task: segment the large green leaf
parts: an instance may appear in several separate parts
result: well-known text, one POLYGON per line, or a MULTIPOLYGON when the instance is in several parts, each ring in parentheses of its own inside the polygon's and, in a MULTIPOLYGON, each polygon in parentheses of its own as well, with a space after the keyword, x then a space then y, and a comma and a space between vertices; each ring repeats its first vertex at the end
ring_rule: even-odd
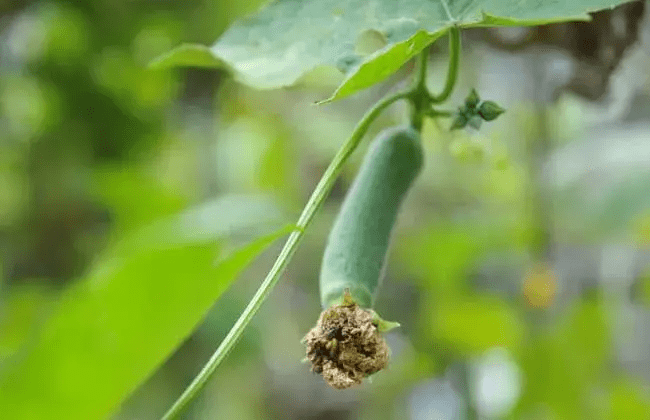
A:
POLYGON ((168 219, 117 245, 95 267, 88 277, 75 285, 64 294, 53 313, 41 327, 34 344, 15 355, 0 373, 0 417, 10 419, 91 419, 104 418, 185 340, 214 302, 247 264, 273 241, 291 229, 285 228, 257 239, 247 245, 229 253, 220 252, 226 247, 233 232, 249 230, 264 221, 271 223, 275 217, 268 217, 254 210, 266 208, 263 200, 236 197, 221 199, 177 217, 168 219), (193 234, 196 229, 207 229, 208 233, 204 231, 193 234))
POLYGON ((345 79, 329 100, 342 98, 381 81, 401 67, 404 63, 442 35, 452 25, 463 27, 502 26, 526 26, 557 22, 589 19, 587 12, 613 7, 627 0, 415 0, 278 0, 270 3, 255 15, 234 23, 209 50, 199 46, 182 46, 157 61, 158 66, 187 65, 225 67, 230 69, 238 81, 255 88, 270 89, 293 85, 306 73, 320 66, 334 66, 345 74, 345 79))

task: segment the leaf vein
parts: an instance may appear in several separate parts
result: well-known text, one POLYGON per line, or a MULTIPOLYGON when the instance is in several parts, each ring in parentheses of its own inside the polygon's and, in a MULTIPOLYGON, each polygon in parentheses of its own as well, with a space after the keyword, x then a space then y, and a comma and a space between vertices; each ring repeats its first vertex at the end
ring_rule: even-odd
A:
POLYGON ((455 22, 458 20, 454 18, 450 11, 449 6, 447 2, 447 0, 440 0, 440 2, 442 5, 450 21, 455 22))

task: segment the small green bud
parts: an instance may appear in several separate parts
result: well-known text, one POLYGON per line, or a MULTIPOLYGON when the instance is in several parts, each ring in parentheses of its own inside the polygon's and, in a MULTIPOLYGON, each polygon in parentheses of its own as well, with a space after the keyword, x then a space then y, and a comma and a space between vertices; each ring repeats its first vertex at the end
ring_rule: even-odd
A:
POLYGON ((478 112, 481 117, 486 121, 491 121, 497 118, 497 117, 505 112, 505 110, 493 101, 484 101, 480 106, 478 112))
POLYGON ((477 130, 479 130, 481 126, 482 122, 482 120, 479 116, 475 115, 476 116, 473 116, 469 119, 467 124, 471 127, 477 130))
POLYGON ((470 93, 468 95, 465 100, 465 104, 468 109, 470 110, 474 110, 477 106, 480 101, 479 95, 478 94, 475 89, 471 89, 470 93))
POLYGON ((466 115, 462 112, 458 112, 455 116, 455 117, 450 128, 450 132, 452 130, 460 129, 464 128, 467 124, 468 123, 468 119, 466 115))

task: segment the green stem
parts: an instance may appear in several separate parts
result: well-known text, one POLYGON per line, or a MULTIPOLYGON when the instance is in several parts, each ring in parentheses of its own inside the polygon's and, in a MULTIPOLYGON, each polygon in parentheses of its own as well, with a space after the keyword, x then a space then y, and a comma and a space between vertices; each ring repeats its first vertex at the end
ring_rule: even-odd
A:
POLYGON ((418 57, 418 73, 417 78, 415 82, 415 89, 421 90, 427 93, 426 81, 426 77, 427 67, 429 56, 429 45, 423 49, 418 57))
POLYGON ((383 99, 377 103, 368 111, 357 125, 350 137, 339 150, 324 173, 302 212, 296 224, 298 229, 291 233, 274 264, 256 293, 235 323, 220 345, 200 372, 164 416, 162 420, 167 420, 177 418, 187 405, 195 398, 219 365, 238 341, 244 330, 278 281, 280 277, 297 248, 307 227, 311 224, 314 216, 325 200, 346 161, 357 147, 372 121, 387 107, 398 100, 409 97, 410 92, 400 92, 383 99))
POLYGON ((431 95, 426 85, 426 76, 428 60, 428 48, 425 48, 420 54, 418 58, 418 71, 415 82, 411 90, 411 94, 409 98, 411 105, 411 124, 416 130, 421 131, 424 116, 432 118, 445 117, 450 117, 454 113, 450 111, 430 109, 431 105, 443 102, 447 100, 451 94, 455 86, 457 80, 459 65, 461 44, 460 31, 457 26, 452 26, 449 30, 449 65, 446 82, 442 92, 438 95, 431 95))
POLYGON ((412 88, 409 99, 411 106, 411 125, 419 132, 421 131, 423 122, 423 117, 430 100, 430 96, 426 84, 426 76, 429 53, 429 48, 425 47, 418 57, 418 72, 412 88))
POLYGON ((431 118, 446 117, 451 117, 454 115, 454 111, 444 110, 432 109, 425 111, 424 115, 431 118))
POLYGON ((459 28, 456 26, 452 26, 449 31, 449 65, 446 82, 443 91, 438 95, 433 95, 429 98, 431 103, 441 103, 448 99, 452 92, 457 80, 459 66, 461 45, 460 32, 459 28))

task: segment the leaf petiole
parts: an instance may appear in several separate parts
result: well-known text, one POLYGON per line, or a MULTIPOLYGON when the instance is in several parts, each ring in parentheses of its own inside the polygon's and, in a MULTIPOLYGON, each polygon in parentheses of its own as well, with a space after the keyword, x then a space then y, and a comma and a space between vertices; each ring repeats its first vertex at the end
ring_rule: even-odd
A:
POLYGON ((432 118, 445 117, 452 117, 454 112, 448 111, 431 109, 431 105, 446 101, 450 96, 456 84, 459 66, 461 42, 460 41, 460 29, 456 26, 451 26, 449 30, 449 66, 445 85, 442 92, 438 95, 432 95, 426 85, 426 76, 428 60, 428 47, 422 50, 418 58, 418 71, 415 82, 412 87, 408 98, 412 106, 411 117, 411 124, 416 130, 421 131, 423 120, 425 116, 432 118))
POLYGON ((444 117, 446 118, 451 117, 454 115, 454 111, 445 110, 431 109, 424 113, 425 116, 432 118, 444 117))
POLYGON ((437 95, 430 95, 430 103, 434 104, 437 103, 441 103, 445 101, 450 97, 457 80, 459 66, 461 45, 460 30, 456 25, 449 28, 449 66, 445 85, 442 92, 437 95))

